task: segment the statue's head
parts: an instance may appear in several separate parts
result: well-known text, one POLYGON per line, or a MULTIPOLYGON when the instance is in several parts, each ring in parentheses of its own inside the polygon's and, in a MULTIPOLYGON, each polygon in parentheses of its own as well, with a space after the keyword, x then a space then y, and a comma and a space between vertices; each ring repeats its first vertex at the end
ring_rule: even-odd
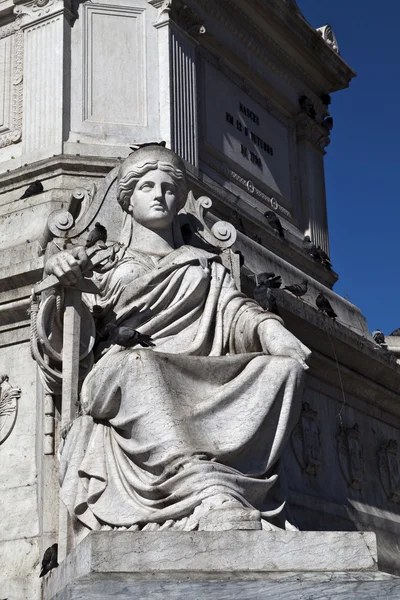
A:
POLYGON ((186 173, 183 161, 176 153, 160 145, 155 144, 140 148, 128 157, 122 164, 119 171, 117 183, 117 199, 123 210, 131 215, 135 221, 151 229, 164 229, 170 226, 175 217, 185 204, 187 195, 186 173))

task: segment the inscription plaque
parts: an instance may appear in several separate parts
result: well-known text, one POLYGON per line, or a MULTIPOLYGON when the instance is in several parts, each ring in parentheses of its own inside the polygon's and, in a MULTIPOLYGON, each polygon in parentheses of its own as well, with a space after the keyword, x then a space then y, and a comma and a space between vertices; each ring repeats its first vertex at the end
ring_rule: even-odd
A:
POLYGON ((257 179, 268 188, 271 194, 285 200, 290 203, 290 168, 288 131, 286 127, 236 85, 209 63, 205 63, 205 101, 206 141, 217 154, 223 155, 240 167, 240 171, 245 171, 249 179, 257 179))

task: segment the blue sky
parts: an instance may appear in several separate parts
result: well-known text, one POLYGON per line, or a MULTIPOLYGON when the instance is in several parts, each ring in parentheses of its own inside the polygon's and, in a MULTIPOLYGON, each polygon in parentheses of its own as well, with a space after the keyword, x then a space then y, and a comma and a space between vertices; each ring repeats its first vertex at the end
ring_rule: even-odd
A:
POLYGON ((341 57, 358 73, 349 88, 333 94, 330 110, 335 122, 325 163, 331 254, 333 266, 340 278, 333 290, 358 306, 366 317, 371 331, 377 327, 387 335, 400 326, 400 198, 399 187, 400 165, 400 37, 398 33, 400 14, 400 0, 297 0, 304 16, 314 28, 330 23, 338 41, 341 57))

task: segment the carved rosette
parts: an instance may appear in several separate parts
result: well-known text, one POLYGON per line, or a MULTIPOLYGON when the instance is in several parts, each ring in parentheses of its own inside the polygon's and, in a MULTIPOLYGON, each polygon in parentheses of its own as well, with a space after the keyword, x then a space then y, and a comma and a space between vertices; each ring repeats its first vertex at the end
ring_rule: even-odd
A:
POLYGON ((400 469, 398 453, 398 441, 391 439, 381 445, 378 451, 378 464, 382 485, 389 500, 396 503, 400 503, 400 469))
POLYGON ((311 475, 316 476, 320 468, 322 461, 322 456, 320 436, 320 429, 317 417, 318 415, 307 402, 303 402, 300 418, 292 434, 291 439, 293 449, 296 457, 303 471, 311 475))
POLYGON ((359 490, 362 488, 364 481, 365 462, 363 449, 360 440, 359 426, 356 422, 351 428, 342 428, 337 436, 337 448, 340 466, 342 473, 350 487, 355 490, 359 490))
POLYGON ((15 425, 18 409, 18 401, 21 395, 21 389, 17 387, 14 387, 9 384, 9 377, 5 374, 0 377, 0 445, 9 437, 15 425))

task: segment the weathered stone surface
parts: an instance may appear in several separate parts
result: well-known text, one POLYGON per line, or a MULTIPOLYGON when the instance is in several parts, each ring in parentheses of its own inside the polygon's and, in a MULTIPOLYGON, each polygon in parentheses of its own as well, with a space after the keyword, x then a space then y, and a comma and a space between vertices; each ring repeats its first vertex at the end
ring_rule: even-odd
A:
POLYGON ((202 599, 266 599, 270 598, 328 600, 335 598, 346 600, 350 598, 381 599, 395 598, 400 589, 400 579, 376 571, 376 551, 373 533, 275 532, 236 532, 219 533, 164 532, 160 533, 108 532, 91 533, 74 551, 45 581, 44 598, 57 600, 126 599, 134 597, 146 600, 151 598, 202 599))
POLYGON ((299 578, 303 572, 320 572, 365 571, 371 573, 377 570, 375 535, 371 533, 349 532, 274 532, 252 531, 208 532, 165 532, 93 532, 79 544, 59 567, 52 571, 45 583, 45 599, 49 600, 71 583, 74 587, 78 581, 97 581, 99 576, 121 582, 120 575, 127 581, 136 582, 140 579, 158 577, 165 581, 178 577, 207 580, 222 577, 250 579, 259 576, 279 572, 299 572, 299 578))
POLYGON ((79 584, 57 595, 53 600, 127 600, 133 598, 140 598, 140 600, 186 600, 191 597, 200 600, 277 600, 343 600, 385 600, 397 598, 400 591, 400 580, 380 574, 375 575, 369 579, 364 573, 338 574, 327 573, 322 577, 317 574, 310 574, 306 577, 297 575, 289 575, 278 581, 271 581, 270 579, 242 581, 223 581, 139 582, 113 581, 100 579, 95 582, 79 584))

